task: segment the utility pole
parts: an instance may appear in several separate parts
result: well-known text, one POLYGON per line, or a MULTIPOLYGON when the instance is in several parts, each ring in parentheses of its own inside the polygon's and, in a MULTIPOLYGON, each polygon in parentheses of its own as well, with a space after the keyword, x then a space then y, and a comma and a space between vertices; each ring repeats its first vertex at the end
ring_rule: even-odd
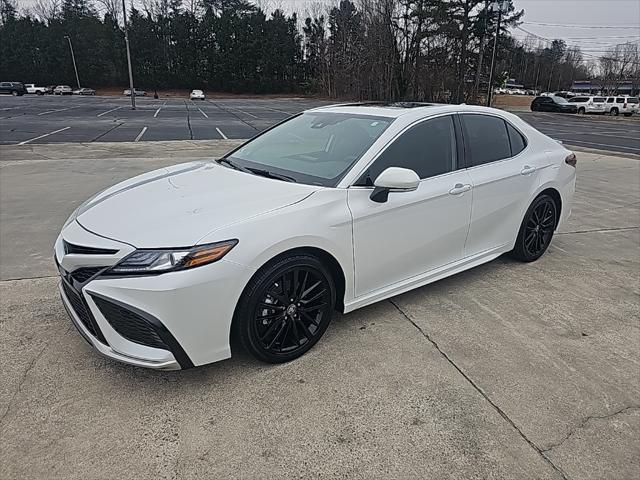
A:
POLYGON ((493 91, 493 82, 495 66, 496 55, 498 39, 500 30, 503 9, 507 2, 502 0, 501 1, 497 1, 491 4, 491 10, 494 11, 498 8, 498 16, 493 48, 492 58, 490 72, 489 82, 487 96, 487 106, 491 106, 493 91))
POLYGON ((127 24, 126 9, 125 0, 122 0, 123 10, 123 22, 125 37, 125 41, 127 58, 129 79, 131 102, 131 109, 134 110, 136 109, 135 102, 135 93, 132 70, 130 50, 128 32, 127 24))
POLYGON ((78 89, 81 89, 80 81, 79 79, 74 52, 70 36, 66 35, 64 36, 68 41, 70 47, 71 55, 75 73, 78 89))

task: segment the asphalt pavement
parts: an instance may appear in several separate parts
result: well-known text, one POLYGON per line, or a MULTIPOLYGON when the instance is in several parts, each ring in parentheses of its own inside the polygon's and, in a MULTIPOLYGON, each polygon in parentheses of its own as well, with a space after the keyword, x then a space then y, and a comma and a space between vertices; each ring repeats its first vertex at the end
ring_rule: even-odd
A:
POLYGON ((179 162, 218 155, 238 142, 212 141, 3 145, 0 167, 0 342, 2 349, 0 376, 0 479, 246 479, 314 478, 321 479, 572 479, 636 479, 640 477, 640 282, 640 162, 636 159, 579 152, 577 189, 571 219, 559 230, 546 254, 538 262, 523 264, 504 258, 343 316, 336 316, 322 340, 302 358, 284 365, 261 365, 236 348, 230 360, 186 371, 158 372, 126 366, 98 356, 75 331, 59 299, 51 247, 67 215, 93 192, 133 175, 179 162))
MULTIPOLYGON (((34 96, 26 95, 22 97, 0 96, 0 144, 14 145, 43 144, 67 142, 138 142, 176 140, 246 139, 272 125, 306 109, 337 102, 307 98, 212 98, 202 101, 174 98, 154 99, 150 97, 137 97, 137 110, 131 110, 130 98, 109 96, 86 97, 34 96)), ((516 113, 544 133, 570 145, 626 154, 640 154, 640 121, 636 118, 570 115, 521 111, 516 113)))

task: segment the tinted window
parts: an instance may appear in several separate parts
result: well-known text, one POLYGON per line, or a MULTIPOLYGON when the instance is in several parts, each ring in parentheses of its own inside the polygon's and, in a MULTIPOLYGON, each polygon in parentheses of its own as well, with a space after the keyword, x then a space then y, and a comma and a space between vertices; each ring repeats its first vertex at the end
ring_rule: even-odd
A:
POLYGON ((587 102, 589 99, 586 97, 575 97, 569 100, 568 101, 572 103, 576 103, 587 102))
POLYGON ((616 103, 624 103, 624 99, 622 98, 616 98, 616 103))
POLYGON ((607 100, 607 103, 612 103, 614 102, 614 98, 613 97, 609 97, 607 100))
POLYGON ((605 101, 606 100, 602 97, 594 97, 593 101, 597 103, 604 103, 605 101))
POLYGON ((639 102, 639 101, 638 97, 630 97, 627 99, 628 103, 638 104, 639 102))
POLYGON ((461 115, 464 127, 465 139, 467 146, 467 151, 471 158, 471 162, 473 166, 479 165, 507 158, 511 156, 511 150, 509 138, 505 122, 500 118, 491 116, 489 115, 461 115))
POLYGON ((521 152, 526 146, 526 141, 522 135, 513 127, 507 122, 507 127, 511 148, 511 156, 514 156, 521 152))
POLYGON ((456 139, 452 116, 445 116, 422 122, 412 127, 397 138, 373 163, 358 184, 363 185, 372 185, 376 178, 388 167, 400 167, 414 170, 418 175, 422 179, 456 170, 456 139))

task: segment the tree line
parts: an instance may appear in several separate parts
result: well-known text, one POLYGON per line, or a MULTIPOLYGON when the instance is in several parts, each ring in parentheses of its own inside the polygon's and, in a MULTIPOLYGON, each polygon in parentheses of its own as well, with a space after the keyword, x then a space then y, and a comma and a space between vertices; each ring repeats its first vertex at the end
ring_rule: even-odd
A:
MULTIPOLYGON (((198 88, 214 91, 242 93, 312 93, 329 97, 362 100, 391 100, 406 99, 430 101, 477 102, 486 92, 498 14, 491 0, 343 0, 305 15, 264 8, 246 0, 142 0, 127 12, 135 85, 143 89, 198 88)), ((47 84, 76 83, 66 35, 72 40, 82 86, 117 87, 128 85, 123 26, 120 0, 38 0, 31 9, 18 11, 15 0, 0 0, 0 42, 3 46, 0 67, 3 79, 47 84)), ((496 85, 511 78, 531 89, 567 89, 573 80, 585 78, 591 73, 578 48, 568 46, 560 40, 549 42, 534 38, 519 41, 509 33, 519 23, 525 14, 506 1, 496 55, 496 85)))

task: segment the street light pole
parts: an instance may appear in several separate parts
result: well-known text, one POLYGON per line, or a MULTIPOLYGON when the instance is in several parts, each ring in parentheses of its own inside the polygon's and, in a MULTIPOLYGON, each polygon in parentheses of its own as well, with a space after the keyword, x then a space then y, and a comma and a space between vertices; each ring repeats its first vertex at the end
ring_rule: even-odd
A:
POLYGON ((125 37, 126 52, 127 56, 128 70, 131 99, 131 109, 134 110, 136 109, 135 102, 135 93, 132 70, 130 50, 128 32, 127 24, 126 9, 125 0, 122 0, 123 10, 123 22, 125 37))
POLYGON ((503 3, 502 1, 498 1, 491 4, 492 10, 498 9, 498 17, 495 35, 494 40, 493 50, 490 71, 489 83, 487 97, 487 106, 491 106, 493 91, 493 81, 495 66, 496 55, 498 39, 500 30, 501 21, 502 19, 503 3))
POLYGON ((75 74, 78 87, 78 89, 81 89, 80 81, 79 79, 74 52, 72 45, 72 42, 70 36, 66 35, 64 36, 68 41, 70 48, 75 74))

